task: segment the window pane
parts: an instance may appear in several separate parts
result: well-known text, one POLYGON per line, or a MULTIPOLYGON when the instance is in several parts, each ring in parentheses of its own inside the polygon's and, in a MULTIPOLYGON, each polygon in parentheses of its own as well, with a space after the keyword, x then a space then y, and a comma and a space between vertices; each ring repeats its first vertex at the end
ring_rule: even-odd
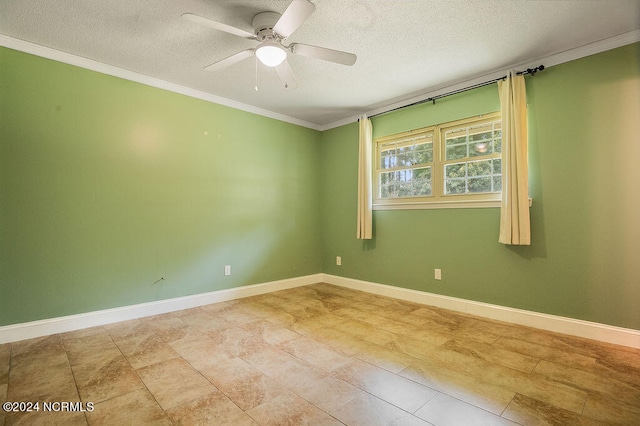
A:
POLYGON ((389 149, 391 150, 386 150, 381 152, 380 164, 380 168, 385 169, 395 167, 397 162, 396 151, 395 149, 389 149))
POLYGON ((457 145, 453 146, 447 146, 446 151, 446 160, 453 160, 463 158, 467 156, 467 145, 457 145))
POLYGON ((407 197, 412 195, 412 186, 410 182, 399 182, 398 187, 398 192, 397 197, 407 197))
POLYGON ((466 175, 466 163, 457 163, 455 164, 450 164, 445 166, 445 176, 447 179, 456 178, 464 178, 466 175))
POLYGON ((496 138, 494 142, 494 148, 495 152, 501 152, 501 143, 502 141, 501 136, 500 138, 496 138))
POLYGON ((496 175, 501 175, 502 171, 501 170, 501 159, 494 159, 493 162, 493 174, 496 175))
POLYGON ((415 149, 414 154, 415 165, 420 164, 433 163, 433 143, 425 143, 423 144, 417 145, 415 149))
POLYGON ((381 173, 379 174, 380 182, 381 185, 385 185, 393 181, 393 172, 384 172, 386 173, 381 173))
POLYGON ((397 166, 401 167, 404 166, 408 166, 412 165, 413 150, 413 146, 404 146, 406 147, 401 147, 397 149, 398 155, 398 162, 397 166))
POLYGON ((446 145, 448 146, 452 145, 465 144, 467 143, 467 138, 465 133, 464 132, 462 136, 453 137, 452 135, 450 138, 450 134, 455 133, 461 133, 459 132, 446 132, 445 137, 446 141, 446 145))
POLYGON ((494 192, 498 192, 502 191, 502 181, 501 176, 494 176, 493 179, 493 190, 494 192))
POLYGON ((468 163, 468 176, 482 176, 491 175, 492 165, 491 166, 492 160, 487 160, 483 161, 476 161, 468 163))
POLYGON ((431 166, 426 168, 414 169, 413 194, 415 196, 430 196, 432 191, 431 188, 431 166))
POLYGON ((482 177, 480 178, 469 178, 468 183, 468 189, 470 193, 474 193, 491 192, 492 178, 490 177, 482 177))
POLYGON ((466 179, 452 179, 446 181, 445 186, 445 190, 446 194, 464 194, 466 191, 466 179))
POLYGON ((389 186, 390 185, 381 185, 380 188, 380 197, 383 198, 391 198, 391 190, 389 186))
POLYGON ((487 141, 477 142, 471 145, 469 149, 469 157, 486 155, 494 153, 492 147, 491 140, 487 141))
POLYGON ((469 138, 471 142, 482 141, 491 141, 492 137, 491 125, 489 128, 486 132, 471 134, 469 138))

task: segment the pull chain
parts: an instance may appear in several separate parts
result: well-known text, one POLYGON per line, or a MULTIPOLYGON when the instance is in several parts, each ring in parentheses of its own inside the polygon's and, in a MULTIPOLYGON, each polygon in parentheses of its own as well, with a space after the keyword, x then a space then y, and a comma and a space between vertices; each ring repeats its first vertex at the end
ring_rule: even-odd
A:
POLYGON ((257 56, 253 55, 255 56, 255 90, 256 92, 259 90, 258 87, 258 60, 257 56))

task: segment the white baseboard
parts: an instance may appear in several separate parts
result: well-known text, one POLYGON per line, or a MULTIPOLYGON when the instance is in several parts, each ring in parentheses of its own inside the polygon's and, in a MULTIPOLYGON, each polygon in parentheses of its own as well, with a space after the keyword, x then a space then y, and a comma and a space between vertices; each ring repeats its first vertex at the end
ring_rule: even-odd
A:
POLYGON ((67 316, 5 326, 0 326, 0 344, 92 327, 185 309, 282 290, 322 282, 322 273, 299 277, 239 287, 187 296, 145 303, 67 316))
POLYGON ((322 282, 389 297, 442 308, 478 316, 536 328, 640 349, 640 331, 581 320, 506 307, 381 284, 321 273, 311 275, 175 298, 80 314, 4 326, 0 326, 0 344, 103 325, 226 301, 322 282))
POLYGON ((581 320, 506 307, 419 291, 326 274, 322 274, 323 282, 348 288, 408 301, 442 308, 492 319, 579 337, 636 348, 640 349, 640 331, 581 320))

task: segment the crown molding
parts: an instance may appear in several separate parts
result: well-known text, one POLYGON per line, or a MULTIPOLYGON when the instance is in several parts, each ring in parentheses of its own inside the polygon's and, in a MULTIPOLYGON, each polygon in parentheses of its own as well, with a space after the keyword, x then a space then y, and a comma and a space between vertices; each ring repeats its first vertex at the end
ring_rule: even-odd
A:
MULTIPOLYGON (((522 70, 543 64, 547 68, 603 52, 634 43, 640 42, 640 29, 639 29, 578 47, 513 65, 468 79, 451 82, 425 90, 399 101, 374 108, 365 112, 367 116, 383 113, 397 108, 401 108, 429 98, 482 83, 506 75, 509 70, 514 69, 522 70)), ((319 130, 323 131, 356 122, 361 114, 353 116, 320 126, 319 130)))
MULTIPOLYGON (((27 53, 112 76, 128 80, 221 105, 262 116, 319 131, 325 131, 358 121, 359 114, 322 125, 317 124, 239 102, 128 70, 50 48, 15 38, 0 34, 0 46, 27 53)), ((511 69, 524 69, 542 64, 546 67, 550 67, 634 43, 640 42, 640 29, 578 47, 521 63, 463 80, 448 83, 427 89, 402 100, 366 111, 367 116, 377 114, 393 109, 403 107, 428 98, 500 77, 511 69)))
POLYGON ((114 66, 33 43, 0 34, 0 46, 74 66, 146 85, 232 108, 311 129, 320 130, 317 124, 246 104, 191 88, 162 80, 139 73, 114 66))

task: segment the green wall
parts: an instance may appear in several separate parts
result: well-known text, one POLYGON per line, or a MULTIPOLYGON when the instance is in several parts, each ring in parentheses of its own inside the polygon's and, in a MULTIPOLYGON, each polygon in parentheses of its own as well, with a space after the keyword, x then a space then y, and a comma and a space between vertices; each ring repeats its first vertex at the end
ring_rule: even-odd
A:
MULTIPOLYGON (((497 208, 390 211, 374 211, 374 241, 356 240, 357 123, 319 132, 25 54, 0 47, 0 326, 323 272, 363 280, 640 330, 640 166, 640 45, 635 44, 553 67, 527 79, 530 141, 530 189, 533 244, 529 247, 509 247, 497 243, 499 215, 497 208), (443 281, 433 280, 433 268, 442 268, 443 281), (232 264, 232 276, 222 275, 225 264, 232 264), (342 256, 343 266, 335 266, 335 255, 342 256)), ((374 137, 498 110, 497 88, 490 86, 374 118, 374 137)))
MULTIPOLYGON (((532 245, 525 248, 498 244, 499 208, 389 211, 373 211, 374 239, 366 242, 356 240, 356 216, 358 129, 354 123, 322 133, 323 269, 325 273, 484 302, 636 329, 640 327, 640 118, 640 44, 635 44, 553 67, 526 79, 529 109, 530 179, 532 245), (434 268, 442 268, 443 281, 434 281, 434 268), (342 256, 342 266, 335 266, 336 255, 342 256)), ((429 103, 377 117, 372 120, 375 137, 498 110, 497 86, 493 85, 429 103)))
POLYGON ((4 325, 140 303, 321 272, 319 132, 0 47, 0 325, 4 325), (226 264, 232 265, 232 276, 223 276, 226 264))

